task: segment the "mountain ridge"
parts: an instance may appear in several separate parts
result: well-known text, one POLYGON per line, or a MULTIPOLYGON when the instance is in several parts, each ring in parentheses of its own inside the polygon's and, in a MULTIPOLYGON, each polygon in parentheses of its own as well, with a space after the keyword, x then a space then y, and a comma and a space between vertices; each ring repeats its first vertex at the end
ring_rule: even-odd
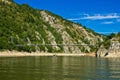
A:
POLYGON ((0 18, 1 16, 0 23, 0 50, 14 50, 32 52, 38 51, 43 52, 60 52, 71 53, 90 52, 94 52, 98 49, 100 44, 104 41, 105 36, 99 34, 94 32, 94 31, 89 29, 85 27, 80 24, 72 22, 61 17, 46 10, 38 10, 31 7, 25 4, 21 4, 21 5, 16 3, 12 0, 1 0, 0 5, 0 18), (78 44, 80 45, 70 46, 68 45, 75 45, 73 44, 78 44), (10 2, 11 4, 6 3, 6 1, 10 2), (46 44, 51 44, 49 45, 44 45, 46 44), (63 45, 58 45, 58 44, 62 44, 63 45), (50 45, 55 45, 53 46, 50 45), (99 45, 97 46, 94 45, 99 45))

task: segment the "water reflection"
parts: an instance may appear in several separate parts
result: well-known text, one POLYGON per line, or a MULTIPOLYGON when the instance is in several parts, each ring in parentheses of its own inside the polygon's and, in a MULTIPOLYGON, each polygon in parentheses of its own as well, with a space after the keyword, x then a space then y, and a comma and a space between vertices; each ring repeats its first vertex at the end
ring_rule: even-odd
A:
POLYGON ((84 57, 15 57, 11 58, 0 58, 0 79, 5 80, 119 80, 120 78, 120 58, 102 58, 84 57))
POLYGON ((114 78, 113 79, 115 78, 120 80, 120 58, 110 58, 109 60, 108 58, 109 64, 110 68, 109 66, 110 74, 110 78, 114 78))

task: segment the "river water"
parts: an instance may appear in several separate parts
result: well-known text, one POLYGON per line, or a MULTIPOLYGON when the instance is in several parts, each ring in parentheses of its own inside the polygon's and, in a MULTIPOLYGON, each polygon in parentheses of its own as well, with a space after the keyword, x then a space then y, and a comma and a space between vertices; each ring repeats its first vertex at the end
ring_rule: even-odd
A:
POLYGON ((84 57, 57 57, 53 56, 55 57, 0 57, 0 80, 120 80, 120 58, 102 58, 84 57))

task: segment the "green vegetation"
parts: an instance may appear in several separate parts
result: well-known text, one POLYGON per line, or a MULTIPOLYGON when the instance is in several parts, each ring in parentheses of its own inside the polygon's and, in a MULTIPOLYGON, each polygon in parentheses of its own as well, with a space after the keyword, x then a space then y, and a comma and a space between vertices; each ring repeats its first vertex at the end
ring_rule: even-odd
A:
MULTIPOLYGON (((30 52, 32 51, 36 51, 35 47, 33 46, 27 46, 27 44, 43 44, 43 39, 45 42, 45 44, 50 44, 50 41, 48 41, 48 37, 45 35, 47 35, 45 30, 43 26, 47 26, 48 28, 54 35, 57 43, 60 44, 62 43, 62 40, 61 35, 56 32, 54 28, 53 28, 47 23, 46 23, 41 19, 40 10, 36 10, 25 4, 19 5, 15 3, 14 3, 11 5, 9 5, 5 3, 0 1, 0 50, 11 50, 26 51, 30 52), (41 39, 37 39, 36 37, 36 33, 34 32, 39 32, 39 33, 38 37, 41 39), (19 44, 23 45, 25 46, 15 46, 19 44), (12 36, 12 40, 11 42, 11 38, 12 36)), ((45 51, 45 47, 47 47, 48 51, 48 52, 52 52, 53 50, 51 46, 37 46, 39 47, 41 51, 45 51)), ((50 12, 46 11, 46 12, 50 14, 50 12)), ((55 15, 53 15, 57 17, 59 16, 55 15)), ((60 16, 59 18, 61 18, 60 16)), ((62 51, 62 48, 61 49, 62 51)))
POLYGON ((107 49, 109 49, 111 41, 112 38, 116 38, 116 34, 112 33, 109 35, 108 34, 104 41, 101 45, 102 45, 107 49))
POLYGON ((119 31, 117 35, 116 36, 116 37, 119 41, 120 43, 120 32, 119 31))
MULTIPOLYGON (((62 31, 61 32, 58 32, 57 28, 55 28, 56 26, 53 27, 54 24, 56 25, 60 24, 62 26, 61 29, 62 30, 64 31, 72 38, 70 42, 74 41, 72 42, 79 44, 82 42, 84 43, 85 44, 90 44, 90 40, 88 39, 86 39, 86 35, 92 39, 99 35, 100 38, 101 34, 96 33, 92 30, 85 27, 86 26, 82 27, 82 24, 78 23, 74 23, 61 17, 46 10, 40 10, 34 9, 28 5, 24 4, 20 5, 16 3, 13 2, 13 0, 8 0, 12 3, 10 4, 8 4, 0 0, 0 50, 14 50, 23 51, 32 52, 40 50, 40 51, 55 52, 64 52, 64 50, 63 46, 60 45, 56 46, 60 48, 59 50, 52 47, 54 46, 47 45, 43 46, 38 44, 51 44, 52 41, 50 41, 48 36, 47 31, 51 32, 52 36, 54 36, 56 44, 63 44, 64 39, 62 37, 65 35, 62 35, 62 31), (47 23, 41 14, 41 11, 43 11, 48 15, 54 17, 54 20, 50 20, 47 23), (55 23, 52 25, 49 23, 52 21, 54 21, 51 23, 55 23), (83 30, 83 29, 86 31, 85 33, 83 30), (79 42, 80 40, 81 42, 79 42), (77 26, 74 26, 75 25, 77 26)), ((78 46, 81 51, 84 52, 89 52, 87 48, 83 46, 78 46)), ((97 50, 97 48, 92 46, 88 46, 92 52, 97 50)), ((108 44, 109 42, 110 37, 113 37, 113 35, 111 36, 109 36, 103 44, 108 44)), ((99 38, 97 37, 96 42, 94 41, 95 44, 100 44, 99 38)), ((68 46, 70 52, 72 52, 72 50, 68 46)), ((119 33, 117 37, 119 37, 120 35, 120 33, 119 33)), ((102 34, 102 38, 104 37, 102 34)))
POLYGON ((42 43, 42 39, 38 40, 36 37, 35 31, 39 31, 40 29, 41 35, 43 35, 45 38, 45 32, 43 28, 42 30, 42 22, 41 24, 42 20, 41 19, 37 19, 42 15, 38 14, 41 11, 38 11, 32 8, 25 4, 21 5, 19 5, 14 3, 14 4, 9 5, 5 3, 0 1, 0 50, 11 50, 15 49, 13 50, 24 51, 35 51, 35 47, 31 46, 27 46, 19 47, 15 45, 20 44, 28 44, 33 43, 37 44, 37 42, 42 43), (28 42, 28 40, 29 38, 31 40, 29 40, 30 42, 28 42), (11 42, 11 37, 13 38, 11 42))

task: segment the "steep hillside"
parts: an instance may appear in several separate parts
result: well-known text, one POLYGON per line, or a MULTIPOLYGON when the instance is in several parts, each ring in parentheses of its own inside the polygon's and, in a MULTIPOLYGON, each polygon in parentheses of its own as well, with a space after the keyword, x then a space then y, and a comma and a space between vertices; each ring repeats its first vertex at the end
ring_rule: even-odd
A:
POLYGON ((18 4, 17 4, 11 0, 0 0, 0 50, 11 50, 26 51, 30 52, 32 51, 51 52, 59 52, 74 53, 87 52, 91 52, 96 51, 103 40, 103 35, 100 35, 89 29, 84 27, 80 24, 74 23, 63 18, 48 11, 44 10, 38 10, 34 9, 29 6, 25 4, 20 5, 18 4))

